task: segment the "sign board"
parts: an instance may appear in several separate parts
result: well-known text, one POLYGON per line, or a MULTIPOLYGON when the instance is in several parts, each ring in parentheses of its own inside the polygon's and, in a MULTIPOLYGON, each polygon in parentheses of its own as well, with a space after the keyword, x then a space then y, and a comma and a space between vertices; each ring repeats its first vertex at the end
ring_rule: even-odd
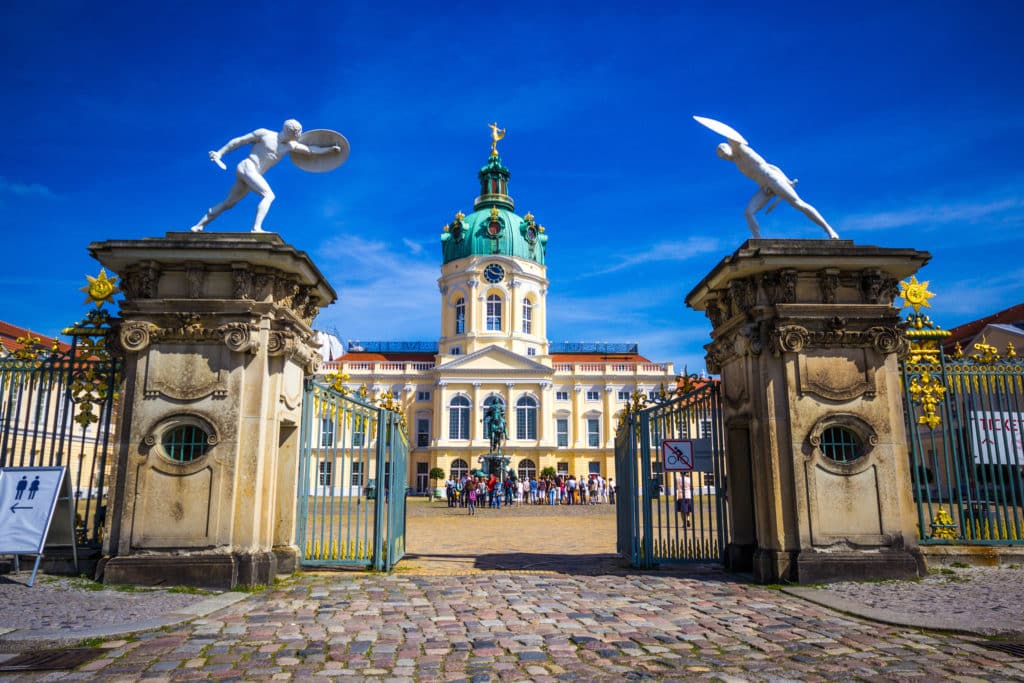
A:
POLYGON ((971 438, 974 463, 993 465, 1024 465, 1024 413, 984 411, 970 411, 971 438))
POLYGON ((703 472, 714 472, 711 438, 701 438, 699 439, 692 439, 693 449, 693 470, 703 472))
POLYGON ((662 459, 665 471, 692 471, 694 468, 693 445, 692 441, 688 439, 666 439, 662 441, 662 459))
MULTIPOLYGON (((24 468, 0 468, 0 554, 30 554, 41 555, 47 539, 59 495, 63 491, 67 506, 71 504, 69 481, 65 481, 65 467, 28 467, 24 468)), ((66 542, 71 545, 74 541, 73 536, 66 542)))

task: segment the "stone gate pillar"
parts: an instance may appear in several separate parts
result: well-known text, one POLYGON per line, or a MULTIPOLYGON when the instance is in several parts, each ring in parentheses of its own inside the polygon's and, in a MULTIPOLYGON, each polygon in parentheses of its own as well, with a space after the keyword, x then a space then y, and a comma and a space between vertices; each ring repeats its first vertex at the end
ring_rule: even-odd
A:
POLYGON ((810 583, 848 578, 884 578, 914 576, 924 571, 918 550, 897 357, 907 347, 897 309, 892 306, 899 280, 911 276, 931 258, 927 252, 856 245, 846 240, 751 240, 720 262, 685 299, 690 308, 705 311, 713 326, 712 342, 706 346, 708 370, 721 375, 726 437, 729 505, 734 527, 726 562, 735 569, 753 570, 756 580, 810 583))
POLYGON ((118 440, 104 543, 104 580, 113 583, 198 585, 224 588, 273 582, 275 573, 296 568, 295 518, 299 445, 299 422, 304 376, 317 370, 321 358, 310 325, 320 308, 333 302, 337 296, 308 257, 273 234, 169 233, 163 238, 98 242, 90 245, 91 255, 120 276, 123 293, 118 338, 125 357, 116 436, 118 440))

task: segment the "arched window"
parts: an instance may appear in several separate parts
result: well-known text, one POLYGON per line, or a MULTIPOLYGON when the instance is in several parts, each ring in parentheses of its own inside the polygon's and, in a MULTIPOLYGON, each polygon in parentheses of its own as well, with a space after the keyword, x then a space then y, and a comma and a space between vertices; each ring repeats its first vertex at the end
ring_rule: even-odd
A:
POLYGON ((524 396, 516 402, 516 439, 537 439, 537 404, 536 400, 528 396, 524 396))
POLYGON ((487 296, 486 305, 487 316, 486 319, 486 329, 489 331, 500 331, 502 328, 502 298, 496 294, 492 294, 487 296))
POLYGON ((497 403, 501 404, 504 409, 505 407, 505 403, 503 398, 499 396, 495 395, 491 395, 486 398, 483 402, 484 409, 489 408, 492 404, 497 403))
POLYGON ((537 472, 535 463, 529 459, 523 459, 519 464, 517 470, 519 479, 524 482, 527 482, 532 479, 536 479, 537 472))
POLYGON ((467 475, 469 470, 468 465, 465 460, 457 459, 451 463, 450 476, 453 480, 458 481, 463 477, 467 475))
POLYGON ((524 299, 522 307, 522 332, 525 334, 532 334, 532 302, 528 299, 524 299))
POLYGON ((455 334, 465 334, 465 316, 466 312, 465 299, 460 297, 455 301, 455 334))
POLYGON ((451 399, 449 406, 449 439, 469 439, 469 424, 470 400, 464 396, 456 396, 451 399))

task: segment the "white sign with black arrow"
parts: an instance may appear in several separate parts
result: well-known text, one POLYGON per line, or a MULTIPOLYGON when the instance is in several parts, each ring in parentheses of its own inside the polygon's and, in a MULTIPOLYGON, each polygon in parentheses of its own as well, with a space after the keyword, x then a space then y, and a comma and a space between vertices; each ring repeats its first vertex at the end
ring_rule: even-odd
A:
MULTIPOLYGON (((21 467, 17 468, 0 468, 0 554, 37 554, 36 566, 29 584, 33 585, 36 571, 47 540, 54 514, 60 494, 63 490, 70 518, 70 529, 74 528, 73 512, 71 508, 70 484, 65 479, 66 467, 21 467)), ((73 530, 69 541, 74 549, 73 530)))

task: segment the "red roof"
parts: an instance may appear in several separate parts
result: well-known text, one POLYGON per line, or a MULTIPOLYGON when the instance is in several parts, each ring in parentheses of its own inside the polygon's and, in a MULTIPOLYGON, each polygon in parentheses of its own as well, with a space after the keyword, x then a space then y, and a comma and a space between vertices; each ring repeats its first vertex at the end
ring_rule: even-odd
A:
POLYGON ((978 335, 988 324, 1012 324, 1024 321, 1024 302, 985 317, 960 325, 949 330, 950 336, 944 339, 942 343, 947 350, 952 349, 957 342, 962 344, 978 335))
MULTIPOLYGON (((42 346, 48 349, 52 347, 54 341, 53 337, 24 328, 2 321, 0 321, 0 343, 5 351, 11 352, 21 349, 25 345, 17 343, 17 338, 29 335, 33 337, 38 337, 42 346)), ((70 345, 60 341, 59 348, 62 352, 66 352, 70 350, 70 345)))

